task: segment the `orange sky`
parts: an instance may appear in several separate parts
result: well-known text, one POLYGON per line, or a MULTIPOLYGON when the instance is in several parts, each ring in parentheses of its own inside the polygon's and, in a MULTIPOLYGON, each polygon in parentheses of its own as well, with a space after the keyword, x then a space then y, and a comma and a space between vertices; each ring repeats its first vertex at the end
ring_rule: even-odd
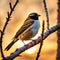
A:
MULTIPOLYGON (((45 21, 45 31, 46 29, 46 18, 44 9, 43 2, 42 0, 18 0, 20 1, 18 5, 16 7, 14 12, 13 13, 11 20, 8 25, 6 29, 5 34, 3 38, 3 50, 9 43, 13 40, 11 40, 14 35, 15 35, 16 31, 20 28, 24 21, 27 17, 29 13, 34 12, 36 12, 40 14, 41 16, 39 19, 39 20, 41 24, 44 19, 45 21)), ((56 60, 57 45, 57 32, 56 32, 52 34, 47 38, 45 39, 41 53, 41 55, 39 59, 40 60, 56 60)), ((46 0, 48 9, 49 16, 50 22, 50 27, 56 25, 57 23, 57 0, 46 0)), ((14 4, 15 0, 0 0, 0 29, 2 29, 6 20, 7 15, 7 11, 11 10, 9 8, 9 4, 8 6, 9 1, 13 2, 11 3, 14 4)), ((23 56, 20 56, 14 59, 15 60, 21 60, 19 59, 24 60, 35 60, 35 56, 36 57, 39 45, 35 46, 37 47, 35 52, 30 54, 29 54, 25 52, 21 54, 23 56)), ((9 52, 4 51, 5 56, 7 56, 12 52, 18 47, 19 47, 17 43, 8 51, 9 52)), ((41 33, 41 29, 40 27, 39 33, 41 33)), ((42 27, 42 24, 41 25, 42 27)))

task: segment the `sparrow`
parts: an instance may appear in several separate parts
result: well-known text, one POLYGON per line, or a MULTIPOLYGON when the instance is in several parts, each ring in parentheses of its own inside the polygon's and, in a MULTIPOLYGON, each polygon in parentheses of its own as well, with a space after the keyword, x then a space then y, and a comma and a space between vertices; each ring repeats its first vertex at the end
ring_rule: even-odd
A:
POLYGON ((39 16, 42 16, 37 13, 30 13, 26 20, 24 22, 20 29, 18 30, 13 38, 13 40, 5 49, 7 52, 14 44, 14 43, 18 41, 19 39, 23 41, 26 40, 28 41, 29 40, 35 36, 37 34, 40 27, 39 16))

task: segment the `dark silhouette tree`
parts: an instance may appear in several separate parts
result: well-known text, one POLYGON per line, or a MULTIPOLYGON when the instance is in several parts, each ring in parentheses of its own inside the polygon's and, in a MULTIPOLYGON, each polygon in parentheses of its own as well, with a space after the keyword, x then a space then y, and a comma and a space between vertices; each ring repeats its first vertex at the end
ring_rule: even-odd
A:
MULTIPOLYGON (((57 34, 58 40, 57 41, 58 45, 57 52, 57 59, 55 60, 60 60, 60 29, 59 29, 57 34)), ((57 24, 59 24, 60 22, 60 0, 58 0, 58 12, 57 10, 58 14, 57 20, 58 20, 57 24)))

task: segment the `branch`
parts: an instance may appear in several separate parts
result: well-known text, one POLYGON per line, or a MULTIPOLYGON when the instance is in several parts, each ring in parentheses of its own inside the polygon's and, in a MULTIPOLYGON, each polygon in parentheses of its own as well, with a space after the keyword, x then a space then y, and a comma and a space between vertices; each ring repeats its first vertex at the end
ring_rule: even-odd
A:
POLYGON ((9 3, 11 11, 10 10, 10 14, 9 11, 7 14, 8 18, 7 16, 6 21, 1 33, 1 38, 0 36, 1 44, 0 42, 1 50, 1 54, 3 59, 5 59, 2 47, 2 41, 4 33, 9 21, 10 21, 10 18, 16 6, 19 1, 20 0, 16 0, 15 4, 14 4, 12 8, 11 3, 9 3))
MULTIPOLYGON (((9 14, 9 12, 7 13, 8 17, 5 19, 7 20, 3 28, 3 32, 4 32, 6 28, 11 16, 16 6, 19 1, 20 0, 16 0, 15 5, 14 3, 13 7, 10 7, 11 10, 9 14)), ((9 3, 9 7, 10 5, 12 3, 9 3)))
MULTIPOLYGON (((9 55, 11 56, 7 56, 6 59, 13 59, 18 56, 20 55, 18 54, 20 54, 26 50, 36 45, 41 42, 41 36, 31 42, 18 49, 14 52, 11 54, 9 55)), ((60 23, 52 27, 44 33, 43 40, 46 38, 52 33, 58 30, 59 28, 60 30, 60 23)))
POLYGON ((1 29, 0 31, 1 33, 1 29))
POLYGON ((46 5, 46 1, 44 0, 43 0, 45 10, 47 21, 47 28, 49 31, 49 19, 48 10, 46 5))
POLYGON ((38 60, 40 55, 43 43, 43 39, 44 29, 44 24, 45 26, 44 21, 43 19, 42 30, 41 38, 42 36, 41 40, 40 44, 41 43, 37 54, 36 59, 37 60, 38 60))

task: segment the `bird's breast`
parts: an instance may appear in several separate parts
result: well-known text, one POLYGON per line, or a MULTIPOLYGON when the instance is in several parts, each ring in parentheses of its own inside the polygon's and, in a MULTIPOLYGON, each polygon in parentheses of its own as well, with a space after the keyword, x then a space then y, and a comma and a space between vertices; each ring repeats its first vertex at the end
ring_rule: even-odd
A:
POLYGON ((32 29, 33 35, 36 35, 37 31, 38 32, 40 25, 40 24, 39 20, 35 20, 33 26, 32 24, 32 29))

